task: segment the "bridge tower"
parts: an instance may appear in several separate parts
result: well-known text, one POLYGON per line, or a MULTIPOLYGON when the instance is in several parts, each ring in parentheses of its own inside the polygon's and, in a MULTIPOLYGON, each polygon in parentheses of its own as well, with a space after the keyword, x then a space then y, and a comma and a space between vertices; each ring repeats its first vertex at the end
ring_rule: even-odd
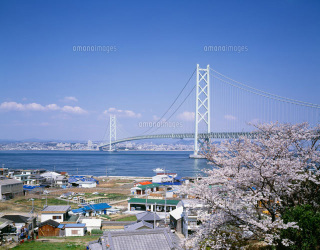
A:
POLYGON ((109 151, 113 151, 116 149, 116 145, 112 146, 112 142, 115 141, 116 141, 116 116, 114 115, 110 115, 110 128, 109 145, 109 151))
POLYGON ((194 154, 189 156, 192 158, 202 158, 199 154, 198 156, 199 148, 198 136, 199 132, 199 125, 203 123, 207 131, 202 131, 205 133, 210 133, 210 76, 210 69, 209 65, 203 69, 199 67, 199 64, 197 64, 196 88, 196 101, 195 120, 195 124, 194 147, 194 154))

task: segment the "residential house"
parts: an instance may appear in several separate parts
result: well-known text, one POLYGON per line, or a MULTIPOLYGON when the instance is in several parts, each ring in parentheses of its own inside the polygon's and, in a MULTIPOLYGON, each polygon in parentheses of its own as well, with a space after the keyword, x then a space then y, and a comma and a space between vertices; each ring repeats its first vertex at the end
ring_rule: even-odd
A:
POLYGON ((135 182, 134 186, 146 185, 151 184, 153 183, 150 181, 144 181, 136 183, 135 182))
POLYGON ((9 169, 7 168, 0 168, 0 175, 7 176, 9 173, 9 169))
POLYGON ((61 174, 51 171, 47 171, 41 174, 40 175, 46 179, 48 181, 54 180, 52 181, 54 182, 58 176, 61 176, 61 174))
POLYGON ((28 170, 20 170, 21 172, 21 174, 26 175, 33 175, 37 174, 37 170, 34 170, 30 169, 28 170))
POLYGON ((63 205, 57 206, 59 205, 53 206, 47 206, 40 212, 41 214, 41 222, 51 219, 55 221, 60 223, 66 220, 69 212, 71 208, 71 206, 63 205))
POLYGON ((2 179, 4 180, 0 180, 0 200, 4 200, 11 199, 18 195, 23 195, 23 184, 21 181, 14 179, 2 179))
POLYGON ((65 230, 65 236, 84 236, 85 234, 85 230, 86 224, 80 223, 82 224, 78 223, 80 224, 65 224, 64 228, 65 230))
POLYGON ((45 177, 42 176, 38 174, 33 174, 29 176, 27 182, 28 185, 40 185, 44 183, 45 183, 46 180, 45 177))
POLYGON ((21 174, 19 175, 14 175, 13 178, 15 179, 23 182, 23 184, 27 184, 28 182, 29 175, 21 174))
POLYGON ((8 234, 14 232, 13 222, 10 220, 4 218, 0 218, 0 239, 1 241, 2 237, 4 234, 8 234))
POLYGON ((61 176, 57 176, 55 180, 55 185, 63 188, 66 188, 68 184, 68 178, 64 176, 60 175, 61 176))
POLYGON ((85 206, 84 207, 72 210, 72 213, 75 214, 82 214, 86 216, 95 216, 99 214, 106 214, 108 209, 112 207, 109 204, 105 203, 100 203, 98 204, 92 204, 85 206))
POLYGON ((45 178, 45 181, 43 183, 44 185, 49 186, 54 186, 56 183, 56 178, 60 176, 61 176, 61 175, 55 172, 51 171, 47 171, 41 174, 40 175, 45 178))
POLYGON ((20 232, 24 229, 28 229, 26 231, 30 232, 31 231, 36 227, 36 217, 32 216, 28 217, 20 215, 5 215, 1 217, 4 219, 10 220, 12 222, 11 225, 16 228, 18 233, 22 233, 20 232))
POLYGON ((96 187, 97 183, 98 185, 99 183, 100 182, 90 176, 70 176, 68 180, 69 183, 73 186, 78 186, 87 188, 96 187))
POLYGON ((138 196, 139 195, 146 195, 146 193, 155 192, 159 191, 160 184, 159 184, 153 183, 155 184, 139 185, 132 188, 131 189, 131 194, 134 195, 138 196))
POLYGON ((84 188, 95 188, 97 184, 96 181, 84 181, 80 180, 75 183, 78 184, 79 187, 84 188))
POLYGON ((175 209, 180 200, 175 200, 169 199, 171 200, 157 199, 153 199, 135 198, 131 198, 128 202, 128 211, 151 211, 164 212, 166 207, 166 211, 169 212, 175 209))
POLYGON ((101 219, 83 219, 81 222, 86 225, 86 227, 87 231, 91 233, 92 230, 95 229, 100 230, 101 228, 101 219))
POLYGON ((117 208, 111 208, 106 210, 108 211, 106 213, 107 215, 119 213, 121 210, 117 208))

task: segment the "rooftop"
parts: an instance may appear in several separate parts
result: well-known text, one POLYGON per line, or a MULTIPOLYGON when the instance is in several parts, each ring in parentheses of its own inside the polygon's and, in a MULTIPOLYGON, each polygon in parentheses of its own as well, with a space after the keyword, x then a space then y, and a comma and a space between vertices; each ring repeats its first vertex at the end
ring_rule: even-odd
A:
POLYGON ((50 219, 45 221, 41 223, 40 223, 39 227, 46 226, 44 225, 49 225, 53 227, 58 228, 60 224, 60 223, 57 222, 53 220, 50 219))
MULTIPOLYGON (((165 200, 161 199, 147 199, 147 204, 155 204, 155 203, 159 205, 165 205, 165 200)), ((146 199, 142 198, 132 198, 127 202, 130 203, 135 203, 146 204, 146 199)), ((179 200, 168 200, 167 198, 166 203, 168 205, 175 205, 175 206, 181 201, 179 200)))
POLYGON ((141 222, 137 222, 129 225, 124 226, 124 230, 128 231, 137 230, 140 228, 146 227, 150 229, 153 229, 153 224, 149 223, 145 221, 139 221, 141 222))
POLYGON ((1 217, 8 220, 9 220, 15 223, 27 223, 30 218, 31 217, 28 217, 20 215, 5 215, 1 217))
POLYGON ((153 249, 170 250, 175 249, 174 243, 171 234, 168 229, 163 228, 159 229, 146 229, 130 231, 113 231, 109 232, 107 236, 103 236, 101 240, 104 245, 106 242, 109 247, 108 249, 113 250, 134 249, 137 250, 148 250, 153 249))
POLYGON ((161 184, 154 183, 152 184, 150 184, 138 186, 135 188, 139 189, 144 190, 153 188, 161 186, 159 185, 161 184))
POLYGON ((177 208, 169 213, 175 220, 177 220, 181 219, 183 211, 183 207, 182 206, 178 208, 177 208))
POLYGON ((136 214, 136 217, 138 221, 152 221, 156 220, 157 221, 161 220, 159 216, 155 213, 147 211, 145 212, 143 212, 136 214))
POLYGON ((83 228, 87 225, 86 224, 80 223, 78 224, 65 224, 65 228, 83 228))
POLYGON ((99 211, 104 210, 112 207, 109 204, 105 203, 100 203, 98 204, 93 204, 85 206, 84 207, 72 210, 73 213, 83 213, 87 211, 99 211))
POLYGON ((14 179, 2 179, 4 180, 0 180, 0 185, 6 185, 15 184, 19 184, 21 183, 22 185, 22 182, 18 180, 14 179))
POLYGON ((63 205, 58 205, 56 206, 47 206, 40 212, 45 213, 52 213, 50 212, 55 213, 59 212, 66 213, 69 209, 70 211, 71 206, 63 205))

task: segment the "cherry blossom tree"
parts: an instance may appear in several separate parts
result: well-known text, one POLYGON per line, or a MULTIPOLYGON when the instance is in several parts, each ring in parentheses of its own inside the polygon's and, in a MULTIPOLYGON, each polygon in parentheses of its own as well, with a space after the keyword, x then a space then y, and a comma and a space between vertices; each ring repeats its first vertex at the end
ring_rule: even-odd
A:
MULTIPOLYGON (((220 144, 213 144, 207 143, 203 149, 203 154, 212 166, 209 170, 205 170, 205 177, 195 182, 184 186, 181 192, 197 198, 195 203, 204 203, 207 208, 198 212, 198 219, 202 223, 197 231, 186 240, 185 244, 186 248, 208 248, 225 249, 246 246, 249 242, 256 241, 271 245, 280 240, 280 229, 298 228, 295 222, 285 223, 281 216, 282 212, 298 203, 319 202, 312 199, 312 195, 304 195, 301 191, 307 191, 306 186, 320 188, 319 175, 319 164, 320 160, 319 143, 320 127, 311 128, 305 123, 296 125, 272 123, 256 125, 255 139, 241 138, 239 140, 225 141, 220 144)), ((281 244, 288 245, 292 242, 286 239, 281 239, 281 244)))

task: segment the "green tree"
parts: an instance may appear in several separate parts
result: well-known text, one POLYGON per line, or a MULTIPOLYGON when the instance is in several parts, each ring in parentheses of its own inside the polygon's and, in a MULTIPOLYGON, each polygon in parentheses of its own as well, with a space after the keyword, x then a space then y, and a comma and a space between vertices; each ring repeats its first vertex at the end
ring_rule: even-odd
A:
POLYGON ((282 217, 285 223, 292 222, 296 222, 300 229, 293 228, 289 228, 281 231, 280 235, 281 239, 278 246, 279 249, 320 249, 320 212, 316 211, 311 205, 302 205, 300 206, 296 206, 285 211, 282 217), (281 244, 281 240, 285 238, 295 243, 287 247, 286 247, 281 244))

